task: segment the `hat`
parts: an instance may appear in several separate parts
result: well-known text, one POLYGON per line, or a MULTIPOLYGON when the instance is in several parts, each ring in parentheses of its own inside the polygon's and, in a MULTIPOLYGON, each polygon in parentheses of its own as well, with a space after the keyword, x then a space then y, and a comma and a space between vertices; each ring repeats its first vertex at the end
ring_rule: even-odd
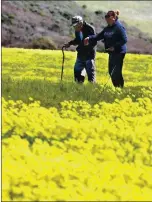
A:
POLYGON ((71 26, 74 26, 81 22, 83 22, 83 18, 80 16, 75 16, 72 18, 72 22, 71 26))

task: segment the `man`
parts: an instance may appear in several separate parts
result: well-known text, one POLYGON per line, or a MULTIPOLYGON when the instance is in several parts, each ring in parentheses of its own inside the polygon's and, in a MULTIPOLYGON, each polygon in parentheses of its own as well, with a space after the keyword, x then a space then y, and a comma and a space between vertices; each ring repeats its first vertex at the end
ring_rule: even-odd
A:
POLYGON ((75 81, 79 83, 83 83, 84 82, 86 73, 87 73, 88 79, 88 81, 94 83, 96 80, 95 66, 95 62, 96 48, 97 42, 92 42, 87 46, 84 45, 84 41, 83 40, 87 37, 92 36, 90 35, 95 35, 95 31, 93 27, 91 25, 84 21, 82 17, 80 16, 75 16, 72 18, 72 22, 71 26, 73 26, 75 30, 75 39, 71 41, 64 45, 67 48, 71 46, 72 45, 77 45, 77 49, 76 47, 77 53, 77 59, 74 68, 74 75, 75 81))

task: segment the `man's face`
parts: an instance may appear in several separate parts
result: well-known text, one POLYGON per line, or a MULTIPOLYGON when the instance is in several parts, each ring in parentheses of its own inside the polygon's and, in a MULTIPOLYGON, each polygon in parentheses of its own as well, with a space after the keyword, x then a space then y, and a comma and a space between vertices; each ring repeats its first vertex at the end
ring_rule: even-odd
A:
POLYGON ((81 23, 76 24, 75 26, 73 26, 76 32, 77 31, 81 31, 83 24, 81 23))

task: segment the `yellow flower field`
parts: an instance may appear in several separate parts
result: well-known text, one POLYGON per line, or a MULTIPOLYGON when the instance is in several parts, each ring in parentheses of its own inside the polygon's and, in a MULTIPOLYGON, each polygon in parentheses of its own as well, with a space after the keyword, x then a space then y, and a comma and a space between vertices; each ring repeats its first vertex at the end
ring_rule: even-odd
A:
POLYGON ((86 80, 84 85, 78 85, 73 82, 73 67, 76 56, 75 52, 65 52, 65 66, 63 80, 61 84, 60 77, 62 57, 61 51, 26 50, 22 49, 8 48, 3 48, 2 51, 2 166, 2 201, 152 201, 152 57, 148 55, 135 55, 127 54, 124 63, 124 73, 125 85, 124 89, 115 89, 112 85, 110 80, 104 91, 103 88, 108 79, 107 70, 107 62, 108 58, 107 54, 98 53, 96 58, 97 74, 97 84, 91 85, 86 80))

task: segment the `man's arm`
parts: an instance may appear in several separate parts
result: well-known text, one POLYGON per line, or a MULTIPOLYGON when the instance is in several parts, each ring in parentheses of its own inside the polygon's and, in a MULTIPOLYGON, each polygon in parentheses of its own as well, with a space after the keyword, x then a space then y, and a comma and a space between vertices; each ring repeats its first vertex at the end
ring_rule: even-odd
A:
POLYGON ((75 39, 70 41, 69 44, 70 45, 79 45, 82 41, 80 36, 80 32, 76 32, 75 30, 75 37, 76 35, 75 39))
POLYGON ((75 38, 75 39, 70 41, 68 44, 71 45, 78 45, 79 43, 77 38, 75 38))

